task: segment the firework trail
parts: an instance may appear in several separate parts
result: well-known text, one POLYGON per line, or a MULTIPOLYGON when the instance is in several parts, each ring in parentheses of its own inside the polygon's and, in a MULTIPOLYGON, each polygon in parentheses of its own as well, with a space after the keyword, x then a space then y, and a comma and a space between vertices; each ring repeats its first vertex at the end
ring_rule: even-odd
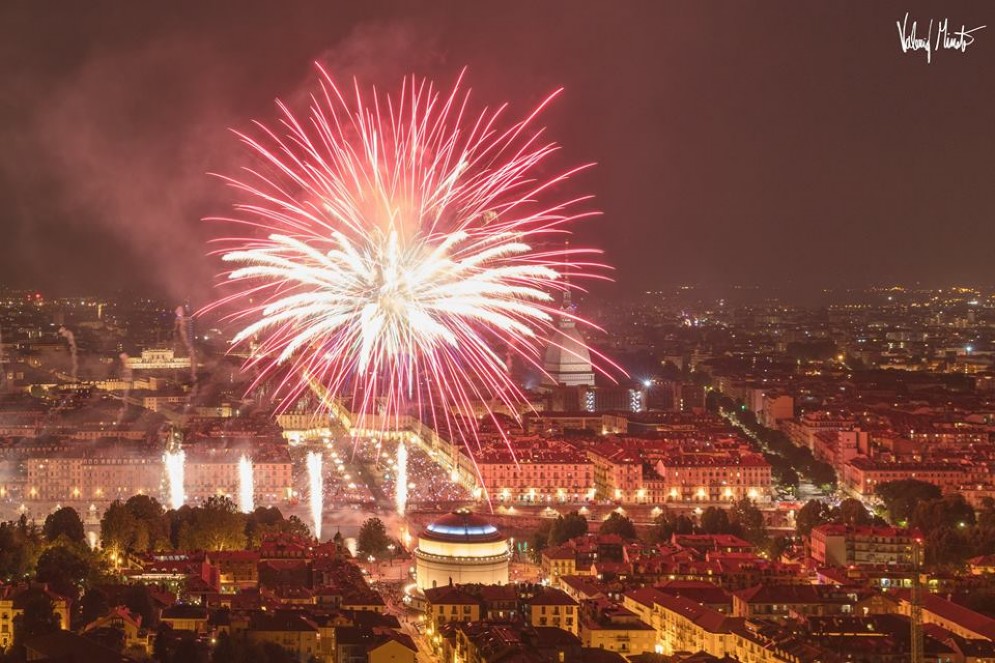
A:
POLYGON ((308 451, 306 463, 309 481, 309 502, 313 525, 314 537, 320 541, 324 509, 323 508, 324 483, 322 471, 322 453, 317 451, 308 451))
POLYGON ((67 341, 71 357, 71 376, 74 382, 77 380, 78 368, 77 345, 76 345, 74 333, 70 330, 61 325, 57 333, 67 341))
POLYGON ((408 497, 408 452, 403 438, 399 443, 396 458, 395 475, 395 505, 398 514, 404 516, 406 505, 408 497))
POLYGON ((519 123, 504 123, 504 109, 469 111, 469 94, 458 87, 443 95, 428 82, 408 78, 396 98, 374 92, 365 98, 357 83, 348 98, 319 66, 322 87, 313 97, 308 117, 300 120, 280 102, 282 117, 278 132, 257 124, 257 136, 238 134, 260 164, 225 181, 240 193, 235 218, 220 219, 245 231, 220 241, 222 259, 234 267, 226 276, 236 290, 208 308, 232 304, 239 309, 231 318, 242 326, 234 341, 253 350, 245 368, 257 371, 256 383, 273 380, 288 407, 312 385, 320 385, 325 409, 333 407, 332 400, 351 399, 355 428, 399 428, 405 415, 430 413, 469 448, 477 430, 473 403, 494 401, 516 412, 527 399, 508 373, 502 350, 542 372, 540 353, 555 333, 554 323, 563 316, 589 325, 558 306, 556 294, 574 286, 560 277, 569 268, 572 278, 603 278, 603 265, 588 261, 597 250, 569 248, 563 241, 574 221, 594 213, 576 210, 587 197, 543 202, 557 186, 586 166, 546 177, 541 171, 557 146, 544 141, 534 119, 557 92, 519 123))
POLYGON ((244 513, 251 513, 254 509, 254 470, 252 460, 244 454, 240 457, 238 470, 239 474, 239 509, 244 513))

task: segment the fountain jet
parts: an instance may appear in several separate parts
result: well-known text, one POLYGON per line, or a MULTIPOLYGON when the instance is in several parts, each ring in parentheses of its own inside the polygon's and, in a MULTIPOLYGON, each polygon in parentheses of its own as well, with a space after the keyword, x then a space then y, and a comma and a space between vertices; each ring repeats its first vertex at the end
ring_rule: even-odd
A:
POLYGON ((406 504, 408 497, 408 453, 405 443, 402 439, 398 446, 396 460, 395 503, 396 509, 398 514, 403 516, 405 512, 406 504))
POLYGON ((174 449, 167 451, 164 455, 164 463, 166 472, 168 487, 169 501, 171 509, 178 509, 182 507, 185 501, 184 488, 184 476, 185 452, 181 449, 174 449))
POLYGON ((323 515, 323 489, 322 454, 318 451, 309 451, 306 460, 309 482, 309 494, 310 508, 313 521, 313 531, 316 539, 320 540, 323 515))
POLYGON ((244 513, 251 513, 254 509, 254 470, 252 461, 248 456, 243 454, 239 461, 239 509, 244 513))

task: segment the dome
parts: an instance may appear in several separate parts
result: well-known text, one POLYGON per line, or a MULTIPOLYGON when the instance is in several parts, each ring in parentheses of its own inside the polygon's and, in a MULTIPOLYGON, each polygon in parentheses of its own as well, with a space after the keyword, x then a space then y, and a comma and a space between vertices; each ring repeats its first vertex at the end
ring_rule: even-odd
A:
POLYGON ((419 534, 417 546, 413 552, 416 562, 416 581, 419 590, 449 584, 507 584, 511 554, 507 539, 493 523, 467 510, 461 510, 443 516, 427 525, 419 534))
POLYGON ((586 386, 594 384, 594 374, 589 350, 574 322, 565 316, 561 320, 557 330, 546 349, 544 359, 543 368, 548 377, 544 380, 551 380, 555 384, 569 386, 586 386))
POLYGON ((465 510, 461 510, 446 515, 429 524, 420 534, 420 538, 436 541, 456 543, 482 543, 503 540, 503 536, 495 526, 483 518, 465 510))

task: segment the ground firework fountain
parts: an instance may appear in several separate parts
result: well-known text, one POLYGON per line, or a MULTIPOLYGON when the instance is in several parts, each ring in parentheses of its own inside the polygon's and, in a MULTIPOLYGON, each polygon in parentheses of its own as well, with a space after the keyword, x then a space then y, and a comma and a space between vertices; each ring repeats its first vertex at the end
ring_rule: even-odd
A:
POLYGON ((408 474, 407 470, 408 460, 408 455, 405 443, 402 439, 398 445, 396 461, 395 503, 398 514, 404 516, 408 494, 408 474))
POLYGON ((322 456, 321 452, 315 451, 309 451, 307 457, 307 468, 309 480, 309 494, 310 508, 313 521, 313 531, 316 538, 320 540, 323 514, 323 489, 322 456))
POLYGON ((239 509, 244 513, 251 513, 254 509, 254 472, 252 460, 248 456, 243 454, 239 461, 239 509))
POLYGON ((183 506, 185 501, 184 488, 184 476, 185 452, 180 448, 168 450, 164 455, 164 463, 168 486, 169 501, 171 509, 178 509, 183 506))

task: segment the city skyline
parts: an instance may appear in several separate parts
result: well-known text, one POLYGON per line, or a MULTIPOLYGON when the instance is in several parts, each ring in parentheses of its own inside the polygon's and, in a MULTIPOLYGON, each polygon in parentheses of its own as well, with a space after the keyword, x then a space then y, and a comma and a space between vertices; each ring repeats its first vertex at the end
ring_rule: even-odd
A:
POLYGON ((995 56, 984 28, 965 51, 937 51, 928 64, 921 53, 903 52, 898 25, 908 11, 911 20, 943 19, 970 28, 992 23, 992 8, 975 3, 954 10, 935 4, 820 8, 773 2, 749 11, 704 4, 629 3, 608 9, 591 2, 494 9, 445 3, 375 4, 361 7, 243 5, 236 20, 219 8, 177 4, 168 15, 154 8, 102 3, 49 15, 41 6, 5 6, 0 134, 5 142, 0 226, 11 240, 0 247, 0 282, 55 292, 112 290, 126 285, 181 301, 207 302, 218 266, 205 257, 212 228, 200 219, 227 206, 225 189, 205 173, 225 170, 239 150, 228 130, 275 118, 274 97, 299 103, 314 86, 312 60, 322 61, 340 80, 356 75, 369 83, 394 87, 405 73, 428 75, 447 85, 467 66, 478 103, 511 99, 511 112, 522 112, 559 85, 566 92, 546 117, 550 137, 564 145, 562 163, 597 162, 597 167, 577 179, 575 191, 592 193, 603 216, 581 224, 576 241, 602 246, 618 280, 600 292, 621 293, 687 283, 720 288, 731 283, 783 288, 804 294, 824 288, 919 282, 932 286, 988 283, 985 248, 995 236, 990 224, 995 198, 982 179, 995 136, 987 117, 991 91, 978 83, 995 56))
POLYGON ((0 5, 0 501, 0 663, 47 660, 122 663, 966 663, 995 661, 995 276, 989 266, 995 191, 986 181, 995 144, 992 120, 995 6, 978 3, 754 3, 564 0, 492 4, 440 0, 93 3, 0 5))

